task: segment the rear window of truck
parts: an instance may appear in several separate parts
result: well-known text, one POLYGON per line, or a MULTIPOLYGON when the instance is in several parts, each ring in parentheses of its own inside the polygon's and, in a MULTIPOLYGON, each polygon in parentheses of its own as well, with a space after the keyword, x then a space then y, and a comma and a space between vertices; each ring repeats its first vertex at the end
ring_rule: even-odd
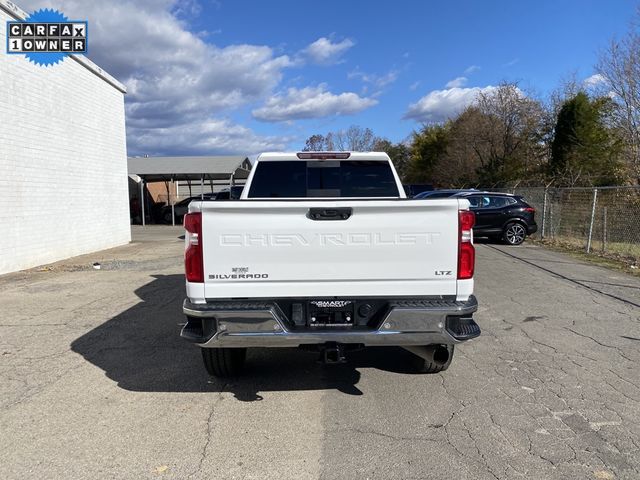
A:
POLYGON ((388 161, 359 161, 355 160, 299 161, 264 161, 258 163, 251 184, 248 198, 287 198, 328 197, 399 197, 396 181, 388 161))

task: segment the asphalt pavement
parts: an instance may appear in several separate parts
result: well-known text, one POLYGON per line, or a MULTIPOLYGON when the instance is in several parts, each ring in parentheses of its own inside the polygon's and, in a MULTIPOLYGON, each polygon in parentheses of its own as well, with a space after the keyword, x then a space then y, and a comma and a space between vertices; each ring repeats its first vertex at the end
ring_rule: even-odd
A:
POLYGON ((346 365, 326 366, 316 363, 316 355, 294 349, 250 351, 245 375, 228 383, 208 378, 197 348, 179 339, 183 286, 181 229, 169 227, 134 228, 134 241, 130 245, 68 260, 49 267, 0 276, 0 479, 60 478, 167 479, 316 479, 496 479, 511 478, 640 479, 640 280, 530 244, 517 247, 488 244, 477 245, 476 293, 481 305, 476 318, 483 331, 482 337, 457 348, 450 370, 436 375, 415 375, 406 368, 411 354, 399 348, 372 348, 351 355, 346 365))

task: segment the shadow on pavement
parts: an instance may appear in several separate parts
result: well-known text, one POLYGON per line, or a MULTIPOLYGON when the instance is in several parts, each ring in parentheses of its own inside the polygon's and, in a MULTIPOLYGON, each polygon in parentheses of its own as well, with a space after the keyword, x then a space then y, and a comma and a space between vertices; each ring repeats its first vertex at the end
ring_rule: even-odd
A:
POLYGON ((397 373, 410 373, 408 367, 412 354, 400 348, 388 347, 371 348, 351 353, 346 364, 325 366, 317 362, 317 354, 296 349, 249 349, 245 374, 239 378, 227 381, 210 378, 204 369, 199 348, 181 339, 178 334, 184 321, 181 308, 184 289, 184 275, 162 275, 135 291, 142 301, 78 338, 71 345, 71 349, 102 370, 123 389, 142 392, 192 392, 229 391, 242 401, 254 401, 263 399, 258 392, 328 389, 336 389, 346 394, 357 395, 363 394, 356 386, 361 378, 358 368, 374 368, 397 373))

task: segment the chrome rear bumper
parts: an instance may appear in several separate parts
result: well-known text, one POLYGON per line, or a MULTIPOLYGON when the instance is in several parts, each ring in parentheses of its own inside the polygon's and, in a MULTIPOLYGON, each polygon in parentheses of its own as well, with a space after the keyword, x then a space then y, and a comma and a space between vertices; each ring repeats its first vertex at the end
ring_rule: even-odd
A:
POLYGON ((187 317, 187 324, 182 328, 181 337, 202 347, 294 347, 305 344, 321 344, 327 342, 370 345, 391 346, 442 344, 454 344, 474 338, 480 334, 480 330, 471 317, 478 307, 476 298, 472 296, 465 302, 438 300, 407 300, 390 302, 390 309, 377 329, 342 328, 315 330, 292 327, 275 303, 238 301, 234 302, 214 302, 203 304, 192 304, 188 299, 184 302, 183 311, 187 317))

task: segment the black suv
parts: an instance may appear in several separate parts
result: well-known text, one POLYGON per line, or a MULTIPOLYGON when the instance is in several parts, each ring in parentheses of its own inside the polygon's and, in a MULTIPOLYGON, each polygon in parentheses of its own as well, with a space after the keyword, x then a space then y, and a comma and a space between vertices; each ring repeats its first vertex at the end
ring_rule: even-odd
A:
POLYGON ((476 215, 475 225, 473 229, 475 237, 488 237, 495 240, 502 240, 511 245, 519 245, 524 241, 527 235, 531 235, 537 231, 537 225, 535 221, 535 209, 525 202, 522 197, 503 193, 479 192, 460 192, 451 196, 469 200, 471 209, 476 215))

